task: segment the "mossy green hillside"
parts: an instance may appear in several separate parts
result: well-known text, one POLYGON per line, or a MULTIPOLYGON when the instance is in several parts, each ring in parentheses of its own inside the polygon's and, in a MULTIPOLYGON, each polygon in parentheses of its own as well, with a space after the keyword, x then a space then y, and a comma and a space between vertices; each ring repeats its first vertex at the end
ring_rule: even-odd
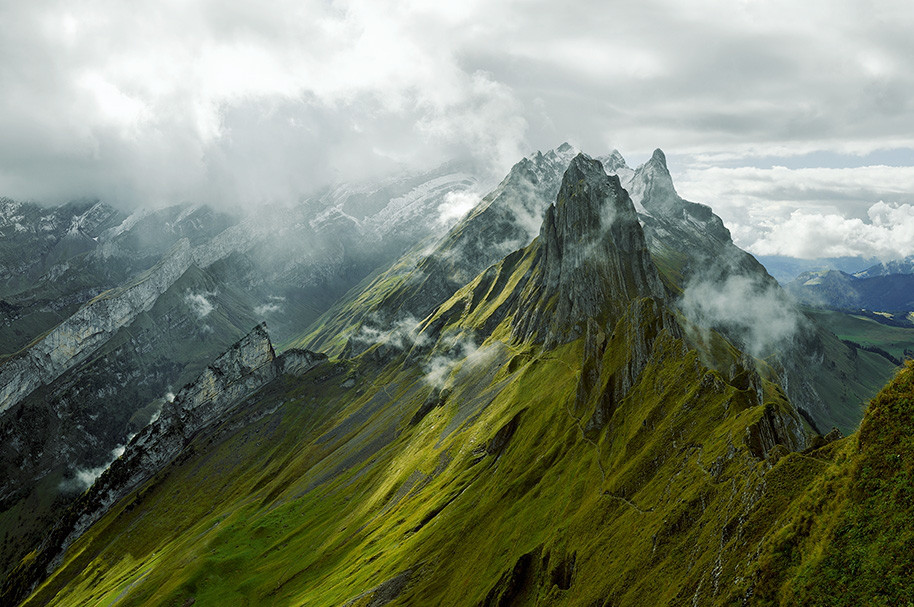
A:
POLYGON ((911 557, 914 544, 914 418, 914 366, 910 362, 871 402, 858 433, 834 445, 825 453, 821 450, 813 455, 831 460, 821 473, 804 484, 805 491, 789 508, 781 526, 767 541, 760 556, 757 588, 758 603, 765 604, 842 605, 906 605, 914 602, 914 562, 911 557))
POLYGON ((808 308, 803 311, 822 325, 837 335, 840 339, 854 342, 862 346, 878 348, 898 359, 904 359, 909 357, 909 353, 914 352, 914 328, 887 325, 858 314, 829 310, 808 308))
MULTIPOLYGON (((283 378, 271 385, 237 416, 278 408, 250 425, 237 417, 198 437, 187 452, 147 485, 121 503, 68 550, 63 566, 35 592, 26 604, 183 604, 193 598, 199 603, 340 605, 390 580, 404 580, 396 603, 460 605, 510 600, 520 603, 589 604, 609 598, 619 604, 658 604, 698 599, 707 605, 725 592, 718 581, 751 574, 745 552, 763 538, 769 526, 746 527, 740 520, 759 509, 754 496, 764 484, 770 463, 753 455, 746 441, 768 407, 785 405, 771 400, 764 405, 702 364, 697 354, 668 332, 655 336, 648 365, 602 429, 590 435, 582 427, 591 411, 577 397, 585 339, 548 351, 498 338, 509 333, 501 327, 479 349, 490 354, 486 364, 456 363, 446 378, 444 401, 417 419, 417 413, 439 386, 431 386, 420 366, 377 360, 370 351, 352 363, 325 363, 302 380, 283 378)), ((609 377, 628 359, 618 343, 608 345, 601 361, 609 377)))

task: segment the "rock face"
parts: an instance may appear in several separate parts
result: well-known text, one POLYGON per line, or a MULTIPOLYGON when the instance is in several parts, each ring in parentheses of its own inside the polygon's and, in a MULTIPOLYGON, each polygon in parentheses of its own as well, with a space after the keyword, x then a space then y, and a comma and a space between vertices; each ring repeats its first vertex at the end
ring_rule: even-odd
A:
POLYGON ((90 200, 75 201, 52 209, 44 208, 35 204, 18 202, 5 198, 0 198, 0 290, 0 298, 5 298, 20 291, 31 288, 43 275, 50 272, 57 273, 65 269, 68 258, 92 250, 97 246, 96 238, 108 228, 120 220, 121 214, 108 205, 90 200))
MULTIPOLYGON (((370 307, 355 305, 339 310, 330 322, 305 343, 308 347, 322 350, 348 327, 368 325, 375 329, 380 325, 382 331, 406 318, 421 319, 482 271, 515 250, 525 247, 537 236, 544 210, 555 201, 565 170, 578 151, 567 143, 545 153, 537 152, 516 163, 502 182, 481 200, 473 210, 449 230, 434 246, 416 250, 401 259, 399 265, 374 282, 394 282, 398 284, 370 307)), ((372 344, 354 339, 346 346, 347 355, 357 355, 372 344)))
POLYGON ((245 397, 263 386, 277 376, 276 356, 263 322, 215 360, 197 379, 180 390, 173 401, 164 406, 158 419, 148 426, 131 441, 124 453, 96 482, 88 492, 89 500, 81 498, 80 505, 86 505, 64 541, 62 550, 105 512, 110 505, 150 478, 179 453, 196 432, 211 423, 223 418, 245 397))
POLYGON ((599 319, 610 326, 628 306, 631 300, 641 297, 665 298, 664 289, 652 261, 632 202, 617 177, 606 175, 600 162, 580 154, 571 163, 563 178, 556 205, 547 209, 539 236, 540 268, 537 284, 528 291, 520 306, 521 314, 515 326, 515 335, 525 339, 542 338, 548 346, 573 340, 583 334, 587 319, 599 319))
POLYGON ((327 356, 322 353, 316 353, 302 349, 291 349, 284 352, 278 357, 277 362, 280 373, 292 375, 301 375, 320 363, 327 360, 327 356))
POLYGON ((188 437, 207 424, 223 415, 226 409, 242 397, 257 389, 275 377, 278 372, 273 364, 276 356, 266 330, 266 323, 261 323, 208 366, 194 382, 182 388, 173 401, 165 406, 159 419, 160 425, 176 424, 180 420, 184 435, 188 437))
POLYGON ((645 164, 637 168, 626 186, 643 222, 645 237, 652 254, 661 259, 669 259, 677 268, 685 282, 696 274, 711 275, 715 278, 735 269, 768 277, 763 268, 752 256, 736 247, 732 242, 731 235, 719 217, 713 213, 710 207, 682 199, 676 191, 662 151, 657 149, 645 164))
POLYGON ((127 446, 122 456, 111 464, 86 493, 81 496, 43 544, 35 572, 46 567, 49 572, 58 565, 65 549, 108 510, 112 505, 151 478, 168 463, 173 460, 199 431, 233 413, 243 400, 283 373, 302 374, 327 358, 320 354, 299 349, 277 358, 263 322, 221 355, 193 382, 181 389, 172 402, 164 406, 158 419, 142 430, 127 446))
POLYGON ((165 259, 130 285, 101 295, 87 304, 25 352, 4 363, 0 369, 0 413, 4 412, 38 387, 54 380, 63 373, 88 357, 120 328, 128 324, 139 314, 150 309, 158 298, 188 269, 192 261, 190 243, 186 239, 179 242, 165 259))
MULTIPOLYGON (((853 379, 871 372, 858 364, 848 346, 810 320, 798 310, 789 296, 754 257, 736 246, 722 221, 709 207, 682 199, 675 189, 662 151, 656 150, 650 160, 636 170, 627 186, 640 213, 646 242, 665 280, 684 292, 679 304, 680 310, 692 324, 719 332, 741 350, 776 363, 785 393, 822 431, 836 425, 850 432, 862 416, 862 405, 871 394, 863 384, 887 379, 870 377, 858 383, 853 379)), ((850 288, 839 289, 829 280, 808 289, 825 288, 846 294, 850 288)))

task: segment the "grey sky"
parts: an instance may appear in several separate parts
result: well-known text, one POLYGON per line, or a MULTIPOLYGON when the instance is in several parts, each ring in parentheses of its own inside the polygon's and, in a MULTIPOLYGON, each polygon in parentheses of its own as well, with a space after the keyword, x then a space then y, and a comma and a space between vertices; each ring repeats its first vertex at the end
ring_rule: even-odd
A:
POLYGON ((51 202, 92 194, 126 206, 190 200, 232 204, 291 199, 329 181, 358 178, 468 155, 498 175, 525 153, 568 141, 597 155, 615 146, 633 163, 646 159, 655 146, 665 149, 680 194, 718 209, 741 244, 757 251, 809 256, 827 247, 834 253, 914 254, 914 239, 874 220, 912 221, 903 203, 914 203, 914 69, 914 12, 906 2, 718 1, 561 2, 540 0, 383 2, 379 0, 243 2, 235 0, 165 1, 155 3, 34 1, 0 3, 0 180, 0 195, 51 202), (871 233, 867 238, 854 238, 858 223, 871 233))

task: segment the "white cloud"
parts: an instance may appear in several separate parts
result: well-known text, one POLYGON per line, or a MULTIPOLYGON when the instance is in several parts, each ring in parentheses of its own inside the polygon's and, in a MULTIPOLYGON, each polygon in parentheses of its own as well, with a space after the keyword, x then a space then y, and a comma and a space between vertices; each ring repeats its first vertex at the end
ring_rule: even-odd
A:
POLYGON ((214 310, 214 306, 207 298, 215 295, 215 293, 203 292, 205 293, 187 293, 185 296, 185 301, 197 317, 200 321, 207 316, 214 310))
POLYGON ((430 385, 436 388, 443 388, 454 371, 458 369, 463 370, 472 370, 490 361, 497 352, 495 347, 479 347, 471 338, 461 337, 445 352, 440 352, 431 358, 425 365, 426 374, 423 379, 430 385))
POLYGON ((438 220, 440 224, 449 225, 463 217, 479 203, 481 199, 479 195, 470 191, 453 191, 446 194, 443 201, 438 208, 439 215, 438 220))
POLYGON ((688 319, 698 326, 707 329, 725 329, 731 337, 738 340, 741 348, 758 357, 767 356, 794 337, 799 326, 800 320, 795 310, 785 299, 781 291, 773 285, 760 283, 747 276, 731 275, 721 281, 699 276, 686 285, 679 305, 688 319))
POLYGON ((425 335, 420 333, 420 323, 414 316, 405 316, 385 325, 377 322, 377 318, 373 319, 375 324, 365 324, 361 326, 359 332, 351 338, 357 342, 367 344, 381 344, 397 348, 402 350, 416 345, 423 346, 428 344, 428 339, 425 335))
POLYGON ((814 258, 848 256, 877 257, 884 260, 900 258, 914 254, 914 207, 909 204, 887 204, 880 201, 868 209, 869 222, 854 218, 849 219, 837 214, 817 214, 794 211, 787 220, 775 225, 750 247, 751 252, 762 255, 783 255, 809 259, 814 258))
POLYGON ((760 255, 777 254, 808 258, 848 255, 887 258, 911 254, 910 237, 914 228, 914 217, 907 211, 914 200, 914 167, 876 165, 848 168, 789 168, 778 166, 768 168, 746 167, 729 168, 707 167, 688 167, 676 179, 677 190, 685 198, 709 204, 724 220, 738 245, 760 255))
MULTIPOLYGON (((109 0, 87 0, 77 9, 62 0, 0 3, 0 21, 7 25, 0 46, 0 195, 55 200, 90 194, 129 204, 182 201, 251 203, 290 198, 334 180, 375 174, 406 165, 430 165, 456 155, 474 155, 498 175, 525 152, 569 139, 597 154, 612 146, 637 159, 658 146, 700 160, 838 150, 847 153, 914 146, 909 120, 914 104, 914 75, 905 68, 914 52, 914 12, 903 2, 756 2, 653 0, 622 5, 596 2, 560 3, 549 0, 444 3, 419 0, 278 0, 260 2, 202 0, 135 5, 109 0)), ((894 199, 885 193, 869 200, 894 199)))
POLYGON ((273 302, 269 302, 255 307, 254 311, 256 315, 261 316, 278 312, 281 312, 283 308, 281 305, 273 302))
POLYGON ((108 462, 100 466, 94 468, 78 469, 74 470, 74 478, 62 480, 58 488, 62 491, 83 491, 89 488, 102 473, 116 460, 124 454, 126 447, 136 434, 130 434, 126 439, 124 443, 115 447, 110 453, 108 462))

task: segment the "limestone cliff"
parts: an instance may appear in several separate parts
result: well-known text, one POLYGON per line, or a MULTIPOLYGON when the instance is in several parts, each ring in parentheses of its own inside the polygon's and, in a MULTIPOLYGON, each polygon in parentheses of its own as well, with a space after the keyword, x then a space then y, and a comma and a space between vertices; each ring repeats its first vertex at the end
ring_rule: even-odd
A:
POLYGON ((158 298, 189 268, 192 261, 190 243, 183 238, 162 261, 131 284, 102 294, 88 303, 32 346, 0 366, 0 414, 11 407, 38 387, 54 380, 66 371, 84 360, 102 345, 120 328, 128 324, 142 312, 149 310, 158 298))
POLYGON ((327 359, 323 354, 297 350, 277 358, 264 323, 261 323, 209 365, 197 379, 183 387, 171 402, 164 406, 158 419, 144 428, 127 446, 122 456, 113 462, 88 491, 77 500, 43 544, 33 572, 39 576, 41 567, 50 573, 57 565, 65 549, 119 500, 150 479, 177 456, 198 432, 234 412, 245 399, 281 374, 301 374, 327 359))

